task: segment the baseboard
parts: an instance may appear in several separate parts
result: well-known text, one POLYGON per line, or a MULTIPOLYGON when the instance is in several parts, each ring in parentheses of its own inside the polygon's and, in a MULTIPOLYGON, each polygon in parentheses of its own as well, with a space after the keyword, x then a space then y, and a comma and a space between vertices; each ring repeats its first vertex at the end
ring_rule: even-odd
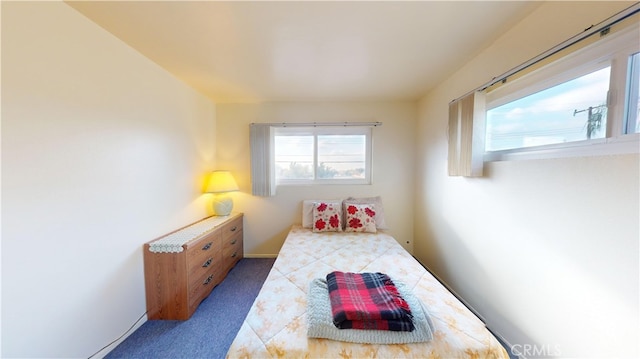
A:
POLYGON ((418 261, 427 271, 431 274, 450 292, 477 317, 486 325, 486 321, 484 317, 467 302, 457 293, 444 281, 440 278, 426 266, 418 261))
POLYGON ((277 256, 277 254, 244 254, 244 257, 247 258, 276 258, 277 256))
POLYGON ((472 306, 467 302, 457 293, 445 282, 434 273, 426 266, 418 261, 426 270, 430 273, 450 292, 477 317, 484 323, 486 328, 500 341, 508 348, 508 355, 512 358, 514 357, 521 358, 521 357, 513 354, 511 350, 513 346, 501 333, 494 331, 490 328, 490 325, 484 317, 472 306))
POLYGON ((93 359, 102 359, 132 334, 148 320, 148 316, 146 314, 142 317, 120 337, 109 344, 88 358, 93 359))
POLYGON ((491 329, 489 325, 485 323, 486 328, 500 341, 502 345, 506 347, 508 354, 510 358, 520 358, 522 359, 524 357, 514 354, 512 350, 513 346, 502 334, 491 329))

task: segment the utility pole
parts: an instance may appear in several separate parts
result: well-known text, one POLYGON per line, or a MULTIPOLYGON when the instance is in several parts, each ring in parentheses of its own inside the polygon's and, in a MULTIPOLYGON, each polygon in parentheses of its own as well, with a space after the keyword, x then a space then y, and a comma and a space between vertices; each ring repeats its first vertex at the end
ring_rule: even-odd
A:
POLYGON ((596 131, 601 129, 602 121, 602 112, 598 111, 594 113, 594 109, 599 109, 607 105, 600 105, 595 107, 590 106, 586 109, 579 110, 575 109, 573 114, 574 118, 576 114, 588 111, 588 117, 586 125, 587 129, 587 139, 591 139, 592 136, 596 131))

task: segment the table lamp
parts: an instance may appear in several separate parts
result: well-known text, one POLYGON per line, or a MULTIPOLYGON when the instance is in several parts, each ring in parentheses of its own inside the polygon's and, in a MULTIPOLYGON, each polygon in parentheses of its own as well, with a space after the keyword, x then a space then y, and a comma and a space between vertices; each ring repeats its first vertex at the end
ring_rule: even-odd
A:
POLYGON ((225 216, 229 215, 233 207, 233 200, 226 193, 239 190, 239 189, 233 177, 229 171, 217 170, 218 171, 213 171, 209 179, 207 188, 205 192, 214 194, 213 203, 212 203, 214 214, 218 216, 225 216))

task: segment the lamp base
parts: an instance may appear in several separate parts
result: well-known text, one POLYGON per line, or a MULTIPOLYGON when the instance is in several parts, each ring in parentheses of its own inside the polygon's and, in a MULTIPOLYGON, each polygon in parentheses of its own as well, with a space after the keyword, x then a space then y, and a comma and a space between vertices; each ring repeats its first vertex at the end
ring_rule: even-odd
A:
POLYGON ((212 204, 213 210, 215 215, 220 216, 228 216, 231 212, 233 208, 233 201, 230 197, 222 195, 215 195, 212 204))

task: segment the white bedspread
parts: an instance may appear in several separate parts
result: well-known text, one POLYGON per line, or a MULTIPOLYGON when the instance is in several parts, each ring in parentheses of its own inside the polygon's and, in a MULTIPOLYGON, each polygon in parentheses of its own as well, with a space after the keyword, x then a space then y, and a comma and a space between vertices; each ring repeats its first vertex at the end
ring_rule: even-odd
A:
POLYGON ((463 305, 390 236, 384 233, 314 233, 309 229, 293 226, 260 292, 227 354, 228 358, 403 358, 415 357, 436 358, 508 358, 506 351, 486 328, 482 322, 463 305), (383 345, 349 343, 325 339, 307 338, 307 292, 313 278, 323 278, 328 273, 336 270, 350 272, 382 272, 403 282, 428 308, 434 327, 433 340, 426 343, 383 345))

